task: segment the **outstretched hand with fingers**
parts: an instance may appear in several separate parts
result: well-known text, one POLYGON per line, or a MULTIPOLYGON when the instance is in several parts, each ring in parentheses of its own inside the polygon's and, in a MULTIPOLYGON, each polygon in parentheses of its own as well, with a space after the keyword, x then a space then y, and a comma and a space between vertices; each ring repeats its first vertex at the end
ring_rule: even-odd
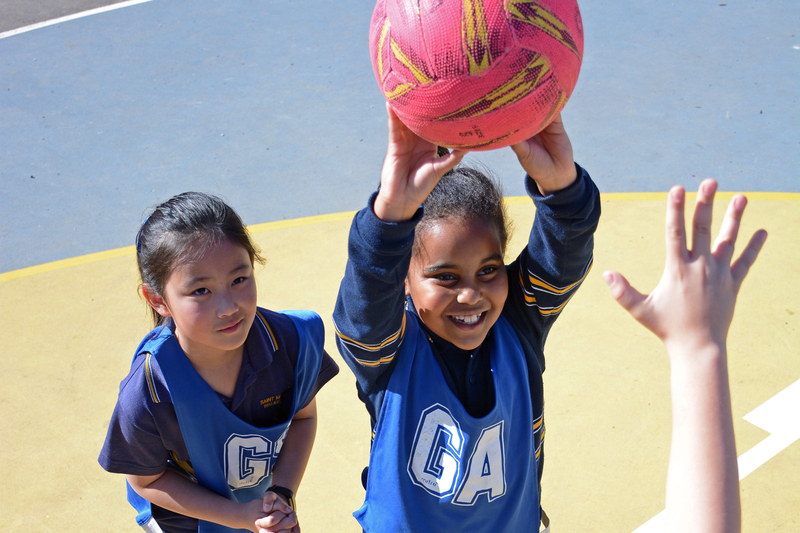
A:
POLYGON ((417 209, 423 202, 441 177, 459 163, 467 152, 455 151, 437 158, 437 146, 421 138, 403 124, 387 103, 389 134, 387 153, 382 170, 380 191, 374 205, 374 211, 378 218, 387 222, 398 222, 412 218, 417 209))
POLYGON ((666 221, 666 264, 661 280, 652 293, 644 295, 632 288, 626 279, 616 272, 605 272, 604 276, 614 298, 636 319, 664 342, 670 359, 670 375, 673 423, 666 491, 666 531, 682 532, 688 530, 709 533, 736 533, 742 528, 736 451, 727 370, 727 337, 740 287, 765 242, 767 232, 760 230, 753 235, 739 257, 733 263, 734 248, 747 198, 738 194, 731 200, 717 239, 711 244, 712 205, 718 183, 706 179, 700 186, 693 218, 691 249, 687 248, 684 214, 685 192, 680 186, 670 190, 666 221))
POLYGON ((610 287, 612 295, 634 318, 660 338, 669 349, 672 344, 679 343, 695 349, 711 342, 724 347, 732 318, 737 294, 746 275, 755 261, 766 238, 766 231, 760 230, 754 234, 739 257, 731 263, 741 219, 748 200, 740 194, 731 200, 719 234, 712 247, 711 238, 712 206, 717 184, 714 180, 705 180, 699 187, 693 221, 691 250, 687 248, 684 218, 685 191, 680 187, 674 187, 669 194, 666 222, 666 240, 667 250, 665 270, 658 285, 652 293, 645 296, 632 287, 624 277, 615 272, 607 272, 603 275, 610 287))

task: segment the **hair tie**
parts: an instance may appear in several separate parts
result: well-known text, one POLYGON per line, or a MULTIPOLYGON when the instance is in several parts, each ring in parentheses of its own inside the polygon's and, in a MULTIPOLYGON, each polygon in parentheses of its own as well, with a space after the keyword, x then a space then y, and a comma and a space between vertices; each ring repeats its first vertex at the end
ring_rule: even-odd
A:
POLYGON ((139 231, 137 233, 135 241, 137 256, 141 254, 141 236, 145 225, 151 217, 153 213, 150 213, 145 219, 142 224, 139 231))

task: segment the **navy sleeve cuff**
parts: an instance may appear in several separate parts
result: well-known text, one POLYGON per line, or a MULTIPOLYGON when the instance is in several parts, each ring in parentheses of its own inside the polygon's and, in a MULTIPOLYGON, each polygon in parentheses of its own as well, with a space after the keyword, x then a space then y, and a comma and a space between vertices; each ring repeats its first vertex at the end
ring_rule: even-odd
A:
POLYGON ((542 203, 553 206, 567 205, 581 198, 586 194, 587 182, 590 178, 586 170, 575 163, 577 174, 577 178, 572 184, 565 188, 549 195, 543 196, 540 192, 536 183, 530 176, 526 175, 525 180, 525 187, 528 194, 536 204, 542 203))
POLYGON ((353 229, 357 232, 361 242, 374 252, 385 253, 389 252, 393 255, 400 253, 406 253, 413 245, 415 228, 421 219, 423 214, 422 205, 410 220, 399 222, 384 222, 375 215, 373 206, 378 192, 371 194, 367 207, 358 212, 355 219, 353 229))

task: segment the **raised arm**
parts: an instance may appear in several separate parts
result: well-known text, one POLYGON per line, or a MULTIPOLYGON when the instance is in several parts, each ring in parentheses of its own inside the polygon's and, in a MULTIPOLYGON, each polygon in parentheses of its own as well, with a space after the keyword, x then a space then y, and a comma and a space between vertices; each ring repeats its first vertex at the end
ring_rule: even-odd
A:
POLYGON ((580 285, 592 265, 593 237, 600 214, 599 192, 586 171, 574 163, 571 144, 559 115, 556 120, 536 136, 512 147, 526 173, 526 188, 536 207, 536 217, 530 233, 528 244, 516 261, 509 265, 509 298, 505 309, 512 311, 508 315, 539 355, 542 368, 544 364, 542 350, 549 328, 580 285))
POLYGON ((355 374, 362 392, 367 393, 378 377, 390 364, 402 341, 404 326, 404 281, 408 270, 416 224, 420 215, 419 207, 442 176, 462 159, 466 152, 453 152, 437 158, 437 147, 419 137, 406 127, 387 105, 389 133, 387 153, 382 170, 380 190, 370 200, 370 204, 356 215, 351 226, 348 244, 348 261, 334 312, 334 321, 337 333, 337 345, 345 360, 355 374))
POLYGON ((711 238, 712 205, 717 186, 714 180, 706 180, 700 185, 693 221, 691 250, 687 246, 684 219, 685 192, 681 187, 674 187, 669 194, 666 224, 667 255, 665 269, 659 284, 651 294, 645 296, 632 288, 624 277, 615 272, 603 273, 613 297, 638 321, 664 341, 670 361, 673 426, 666 494, 667 531, 740 532, 741 524, 738 474, 728 381, 726 341, 739 289, 765 241, 767 232, 760 230, 754 234, 737 260, 731 262, 742 215, 747 202, 745 196, 737 195, 731 200, 718 237, 712 247, 711 238))

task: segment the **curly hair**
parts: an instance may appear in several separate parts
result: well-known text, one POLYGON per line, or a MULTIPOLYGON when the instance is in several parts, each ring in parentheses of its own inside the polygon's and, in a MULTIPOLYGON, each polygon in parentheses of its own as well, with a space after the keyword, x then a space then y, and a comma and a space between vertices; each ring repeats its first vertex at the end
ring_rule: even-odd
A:
POLYGON ((420 237, 436 222, 449 218, 457 218, 487 221, 496 228, 500 243, 501 252, 505 252, 511 230, 503 201, 502 189, 498 183, 483 172, 464 166, 458 166, 443 176, 423 203, 424 209, 422 219, 418 225, 413 247, 413 253, 418 254, 420 247, 420 237))

